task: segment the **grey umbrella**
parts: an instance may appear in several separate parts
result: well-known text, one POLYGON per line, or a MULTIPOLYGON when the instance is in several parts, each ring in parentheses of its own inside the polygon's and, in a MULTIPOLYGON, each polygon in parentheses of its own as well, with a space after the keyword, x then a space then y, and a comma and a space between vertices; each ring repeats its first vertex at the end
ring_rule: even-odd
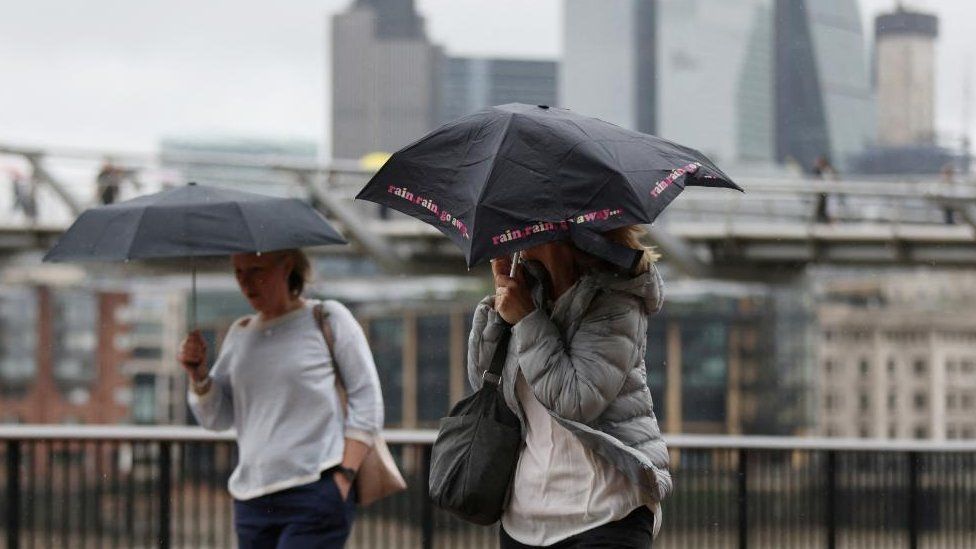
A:
MULTIPOLYGON (((186 186, 139 197, 125 202, 89 209, 82 213, 44 257, 43 261, 127 261, 133 259, 188 258, 232 255, 236 253, 264 252, 328 244, 346 244, 345 239, 313 208, 299 199, 281 198, 190 183, 186 186)), ((195 265, 193 265, 193 325, 195 325, 195 265)))

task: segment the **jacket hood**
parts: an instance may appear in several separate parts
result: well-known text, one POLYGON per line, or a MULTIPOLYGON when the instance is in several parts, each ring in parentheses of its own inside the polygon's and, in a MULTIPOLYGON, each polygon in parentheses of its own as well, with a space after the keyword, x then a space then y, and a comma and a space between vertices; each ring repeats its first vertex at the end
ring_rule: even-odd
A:
POLYGON ((652 264, 648 271, 629 278, 624 275, 606 272, 595 275, 601 286, 611 290, 634 295, 641 299, 645 309, 645 313, 650 315, 658 312, 663 307, 663 281, 656 266, 652 264))
MULTIPOLYGON (((663 281, 656 266, 652 264, 648 271, 632 277, 622 274, 606 271, 602 271, 590 274, 597 286, 605 289, 634 295, 640 299, 648 316, 657 312, 663 307, 663 281)), ((536 261, 522 261, 532 282, 534 299, 537 304, 543 303, 548 292, 549 277, 543 265, 536 261)))

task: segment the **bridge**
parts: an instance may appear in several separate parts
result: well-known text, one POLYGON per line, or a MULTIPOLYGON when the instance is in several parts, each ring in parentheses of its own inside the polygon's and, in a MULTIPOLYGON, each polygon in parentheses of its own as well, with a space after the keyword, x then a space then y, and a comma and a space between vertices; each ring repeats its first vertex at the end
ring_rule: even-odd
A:
MULTIPOLYGON (((781 178, 745 178, 738 181, 748 192, 689 188, 649 229, 651 242, 674 268, 691 276, 743 279, 791 277, 810 265, 976 267, 976 181, 945 182, 934 180, 830 181, 781 178), (814 217, 817 201, 821 196, 827 194, 831 219, 825 222, 814 217)), ((461 253, 434 228, 408 217, 352 198, 372 174, 354 162, 336 162, 326 167, 309 158, 202 154, 158 155, 70 149, 35 149, 0 145, 0 257, 13 258, 19 253, 46 250, 81 211, 96 204, 96 175, 104 157, 125 174, 121 199, 191 180, 307 199, 339 227, 353 243, 353 247, 321 249, 315 253, 350 254, 369 257, 387 272, 459 272, 461 253), (38 205, 34 216, 17 209, 12 198, 14 173, 22 173, 21 194, 27 193, 38 205)))

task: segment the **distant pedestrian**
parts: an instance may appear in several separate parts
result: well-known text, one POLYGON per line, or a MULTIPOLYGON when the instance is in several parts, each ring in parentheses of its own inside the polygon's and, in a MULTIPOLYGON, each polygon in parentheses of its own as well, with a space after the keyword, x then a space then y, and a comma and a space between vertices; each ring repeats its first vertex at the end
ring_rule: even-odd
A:
MULTIPOLYGON (((951 163, 947 163, 942 168, 940 172, 941 178, 946 187, 946 193, 951 195, 955 188, 956 180, 954 167, 951 163)), ((956 214, 955 209, 948 205, 948 200, 952 198, 950 195, 945 203, 946 204, 943 208, 944 218, 944 224, 951 225, 956 223, 956 214)))
POLYGON ((117 201, 119 192, 123 179, 124 171, 114 165, 111 159, 106 159, 101 168, 96 178, 97 195, 101 204, 106 205, 112 204, 117 201))
POLYGON ((349 310, 337 301, 315 302, 301 297, 309 271, 308 258, 299 249, 259 254, 236 254, 232 259, 240 290, 257 313, 237 320, 226 335, 213 369, 208 372, 206 344, 197 330, 184 339, 178 358, 191 377, 189 404, 197 420, 208 430, 235 429, 240 458, 228 484, 234 500, 234 518, 239 547, 246 549, 326 549, 343 547, 352 529, 357 498, 354 480, 383 423, 383 402, 374 361, 362 329, 349 310), (336 382, 338 375, 349 399, 345 415, 336 382), (331 329, 331 344, 325 333, 331 329))
MULTIPOLYGON (((649 249, 633 271, 617 268, 580 250, 568 241, 556 241, 524 250, 514 278, 509 276, 512 261, 504 257, 492 261, 496 291, 477 306, 469 341, 468 372, 471 385, 477 390, 506 325, 512 325, 500 387, 507 405, 521 420, 524 443, 517 462, 509 499, 501 521, 500 542, 502 549, 550 546, 564 548, 588 547, 649 548, 660 523, 660 502, 671 490, 668 453, 654 414, 644 361, 648 316, 658 312, 662 303, 662 283, 654 262, 657 256, 649 249)), ((637 250, 644 250, 639 241, 640 229, 634 225, 604 233, 608 239, 637 250)))
MULTIPOLYGON (((824 181, 837 179, 837 173, 827 157, 820 154, 811 170, 811 172, 815 178, 824 181)), ((827 191, 818 193, 814 219, 819 223, 829 223, 833 221, 833 217, 829 211, 830 195, 827 191)))
POLYGON ((13 202, 15 210, 20 210, 28 219, 32 223, 36 221, 37 214, 35 189, 30 178, 25 177, 22 173, 16 170, 10 170, 10 176, 13 194, 13 202))

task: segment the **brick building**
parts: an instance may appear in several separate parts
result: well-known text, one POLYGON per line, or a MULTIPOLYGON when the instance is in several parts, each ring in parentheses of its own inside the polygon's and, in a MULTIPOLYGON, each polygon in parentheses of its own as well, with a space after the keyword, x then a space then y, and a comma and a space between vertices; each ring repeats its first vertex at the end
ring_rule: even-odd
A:
POLYGON ((19 285, 4 287, 0 294, 0 421, 8 423, 44 423, 97 424, 129 422, 130 385, 121 368, 129 353, 118 345, 127 328, 117 320, 117 310, 127 303, 128 295, 76 287, 19 285))

